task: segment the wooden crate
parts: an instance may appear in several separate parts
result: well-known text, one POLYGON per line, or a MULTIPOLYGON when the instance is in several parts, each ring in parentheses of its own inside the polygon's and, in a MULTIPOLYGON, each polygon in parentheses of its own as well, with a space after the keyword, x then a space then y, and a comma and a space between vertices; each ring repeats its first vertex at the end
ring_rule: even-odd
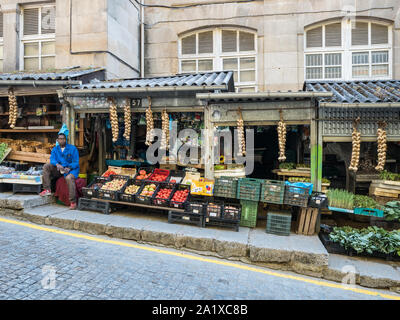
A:
POLYGON ((316 225, 318 217, 319 211, 318 213, 318 208, 301 208, 300 214, 298 218, 297 227, 297 234, 310 235, 314 235, 316 232, 316 225))

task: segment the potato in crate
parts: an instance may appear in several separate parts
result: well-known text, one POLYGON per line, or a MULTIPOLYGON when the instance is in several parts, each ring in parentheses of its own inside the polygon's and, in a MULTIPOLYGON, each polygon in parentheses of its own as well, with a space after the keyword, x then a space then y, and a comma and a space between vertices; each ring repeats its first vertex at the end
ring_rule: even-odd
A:
POLYGON ((143 183, 140 181, 136 181, 132 179, 130 179, 127 184, 126 186, 119 195, 119 200, 122 201, 133 203, 135 202, 135 196, 140 189, 143 183))

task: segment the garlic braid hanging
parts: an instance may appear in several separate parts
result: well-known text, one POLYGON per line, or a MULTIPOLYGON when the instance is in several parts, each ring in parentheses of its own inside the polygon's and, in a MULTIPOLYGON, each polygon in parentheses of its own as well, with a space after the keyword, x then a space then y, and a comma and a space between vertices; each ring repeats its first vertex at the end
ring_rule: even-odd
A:
POLYGON ((162 134, 161 145, 161 149, 168 150, 170 146, 169 143, 170 138, 169 125, 169 117, 167 111, 164 109, 162 113, 162 134))
POLYGON ((18 109, 17 100, 13 89, 11 88, 8 93, 9 109, 9 119, 8 123, 9 123, 11 128, 14 128, 15 126, 18 114, 18 109))
POLYGON ((360 155, 361 138, 361 134, 358 130, 358 124, 360 120, 359 116, 353 123, 352 144, 352 151, 351 160, 349 168, 349 170, 356 172, 358 170, 360 155))
POLYGON ((129 99, 126 99, 124 109, 124 121, 125 125, 124 138, 128 141, 130 141, 131 129, 131 112, 130 103, 129 99))
POLYGON ((153 136, 152 131, 154 128, 154 122, 153 115, 151 109, 151 99, 152 98, 148 97, 149 105, 148 109, 146 111, 146 130, 147 128, 146 135, 146 140, 145 144, 148 146, 150 146, 152 144, 153 140, 153 136))
POLYGON ((238 110, 239 117, 237 121, 238 139, 239 148, 238 152, 238 156, 245 156, 246 154, 246 146, 244 128, 244 122, 240 108, 238 110))
POLYGON ((378 152, 378 163, 376 167, 374 168, 378 171, 383 171, 386 162, 387 144, 387 136, 385 128, 386 128, 386 124, 385 122, 381 122, 377 131, 378 152))
POLYGON ((280 112, 280 120, 277 127, 278 136, 279 144, 279 155, 278 159, 281 163, 282 162, 286 160, 285 152, 286 144, 286 136, 287 132, 286 128, 286 124, 283 120, 283 117, 281 109, 280 112))
POLYGON ((114 98, 109 98, 110 106, 110 118, 112 133, 112 141, 115 142, 118 140, 119 133, 118 120, 117 106, 114 98))

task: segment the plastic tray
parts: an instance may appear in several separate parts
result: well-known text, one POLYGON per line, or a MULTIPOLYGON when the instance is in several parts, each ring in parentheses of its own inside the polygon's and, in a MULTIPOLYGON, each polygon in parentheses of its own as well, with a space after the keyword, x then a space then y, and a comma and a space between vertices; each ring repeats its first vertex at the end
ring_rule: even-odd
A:
POLYGON ((135 201, 136 203, 147 204, 151 204, 152 202, 152 200, 157 192, 158 192, 159 184, 152 182, 154 183, 144 183, 141 187, 137 194, 135 196, 135 201), (145 186, 149 185, 150 184, 155 184, 156 186, 155 192, 154 192, 152 196, 142 196, 140 195, 143 190, 145 186))
POLYGON ((98 191, 100 189, 92 189, 92 186, 97 183, 102 183, 102 184, 110 179, 109 177, 95 177, 93 181, 87 186, 89 187, 83 187, 82 190, 83 197, 88 199, 97 197, 98 191))
POLYGON ((206 217, 211 218, 222 218, 223 213, 224 203, 221 201, 211 201, 206 204, 205 213, 206 211, 206 217))
POLYGON ((204 227, 204 216, 202 215, 189 213, 185 212, 185 213, 169 211, 168 216, 168 223, 172 223, 176 222, 180 223, 196 225, 200 227, 204 227))
POLYGON ((146 181, 146 182, 157 183, 163 182, 167 182, 170 174, 170 170, 163 169, 159 169, 158 168, 154 169, 151 175, 146 181), (155 174, 160 174, 165 175, 165 179, 162 181, 153 181, 152 179, 155 174))
POLYGON ((310 188, 306 188, 298 186, 292 186, 286 185, 285 187, 284 204, 295 206, 303 207, 307 207, 308 203, 310 188))
POLYGON ((190 195, 189 199, 186 203, 185 210, 185 212, 190 213, 201 215, 204 215, 207 202, 205 201, 203 197, 195 197, 191 195, 190 195))
POLYGON ((114 181, 112 180, 120 179, 125 180, 125 184, 118 190, 112 191, 108 190, 104 190, 98 189, 97 193, 97 197, 101 199, 111 200, 118 201, 121 190, 125 190, 124 189, 129 179, 129 177, 127 176, 115 175, 111 175, 109 180, 106 182, 114 181))
POLYGON ((223 176, 225 177, 216 178, 214 188, 214 196, 226 198, 237 198, 238 178, 232 177, 227 177, 223 176))
POLYGON ((181 184, 184 178, 186 173, 183 171, 170 171, 170 173, 167 179, 167 182, 170 182, 172 180, 176 180, 176 183, 174 184, 181 184), (174 178, 176 179, 173 179, 174 178))
POLYGON ((262 184, 260 199, 261 202, 271 203, 278 204, 283 204, 285 188, 285 182, 281 181, 273 180, 265 180, 262 184))
POLYGON ((99 211, 105 214, 110 214, 110 203, 108 202, 98 201, 90 199, 83 198, 79 198, 78 205, 78 209, 80 210, 84 210, 99 211))
POLYGON ((235 203, 225 202, 224 205, 223 210, 223 214, 222 216, 223 220, 228 220, 233 221, 240 222, 241 214, 241 205, 237 203, 235 203))
POLYGON ((383 210, 366 208, 355 208, 354 210, 354 214, 368 216, 380 217, 380 218, 384 217, 384 212, 383 210))
POLYGON ((254 201, 260 201, 261 185, 264 180, 258 179, 244 178, 238 180, 237 195, 238 199, 254 201))
POLYGON ((133 178, 133 180, 143 182, 147 180, 148 179, 143 179, 137 180, 137 178, 140 174, 139 171, 141 170, 145 170, 146 172, 146 174, 152 173, 154 168, 152 167, 140 167, 142 168, 138 169, 136 174, 133 178))
POLYGON ((242 200, 240 202, 242 207, 241 212, 241 216, 240 225, 245 227, 249 227, 253 228, 256 227, 257 221, 258 206, 258 202, 254 201, 242 200))

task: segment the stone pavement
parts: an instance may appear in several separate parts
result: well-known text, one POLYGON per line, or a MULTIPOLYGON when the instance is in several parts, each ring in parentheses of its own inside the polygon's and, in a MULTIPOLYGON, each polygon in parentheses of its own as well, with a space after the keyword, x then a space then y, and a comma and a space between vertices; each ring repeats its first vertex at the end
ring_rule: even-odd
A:
MULTIPOLYGON (((0 299, 49 300, 133 299, 153 299, 199 300, 230 299, 234 300, 283 299, 335 299, 340 300, 396 298, 400 296, 387 291, 373 290, 380 295, 343 289, 338 285, 328 281, 321 283, 308 283, 312 278, 303 275, 300 279, 293 279, 294 274, 290 272, 279 272, 279 276, 264 268, 258 268, 266 273, 200 260, 201 256, 195 254, 185 257, 173 255, 181 252, 175 249, 166 249, 162 252, 149 251, 158 247, 143 245, 138 248, 102 242, 100 241, 109 239, 105 236, 96 236, 96 240, 75 237, 86 234, 76 231, 70 231, 73 235, 61 234, 0 221, 0 299)), ((130 240, 119 240, 123 243, 132 244, 130 240)), ((238 261, 236 265, 245 266, 238 261)), ((49 227, 56 231, 60 229, 49 227)), ((241 305, 247 302, 241 301, 241 305)))
POLYGON ((168 224, 166 211, 148 214, 137 208, 135 212, 124 210, 107 215, 95 212, 75 210, 71 211, 64 206, 48 204, 22 209, 0 209, 0 215, 8 216, 44 225, 50 225, 61 228, 99 235, 107 235, 114 238, 132 240, 142 243, 147 243, 165 246, 211 256, 248 263, 280 270, 293 271, 297 273, 331 280, 340 282, 347 273, 348 268, 354 268, 358 284, 369 287, 391 289, 398 292, 400 288, 400 264, 381 261, 375 262, 374 267, 370 267, 370 259, 366 262, 361 258, 352 258, 345 256, 329 255, 317 236, 307 236, 299 235, 292 233, 289 237, 266 234, 265 228, 250 228, 240 227, 239 233, 228 229, 208 227, 203 229, 196 226, 177 224, 168 224))

